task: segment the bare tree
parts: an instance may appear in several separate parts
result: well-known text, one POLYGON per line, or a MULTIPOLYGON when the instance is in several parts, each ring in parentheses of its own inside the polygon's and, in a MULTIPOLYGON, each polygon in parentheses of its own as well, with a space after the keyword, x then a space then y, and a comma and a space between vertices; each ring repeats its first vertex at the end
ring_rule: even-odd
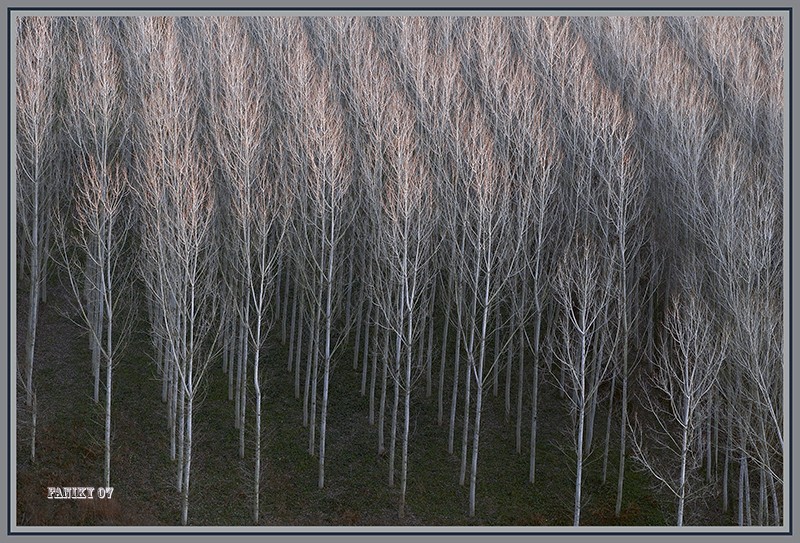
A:
POLYGON ((297 45, 288 54, 292 56, 287 59, 290 85, 286 99, 295 139, 289 150, 296 174, 294 190, 295 205, 303 218, 297 238, 307 274, 305 290, 311 301, 314 352, 312 362, 310 398, 311 404, 309 450, 313 453, 315 446, 318 361, 322 361, 322 402, 319 426, 319 488, 324 487, 329 382, 334 352, 343 341, 334 337, 334 301, 338 291, 336 281, 342 260, 339 254, 342 237, 349 223, 347 200, 350 177, 350 155, 345 137, 344 118, 331 67, 316 63, 307 32, 296 19, 284 22, 281 36, 290 37, 297 45))
MULTIPOLYGON (((415 361, 414 348, 415 340, 422 334, 425 327, 424 314, 424 302, 432 281, 429 265, 433 255, 432 237, 433 213, 430 182, 419 152, 414 143, 413 121, 408 114, 408 108, 396 96, 389 106, 387 134, 391 158, 388 166, 391 173, 381 192, 382 212, 378 235, 384 239, 377 244, 382 256, 388 263, 392 285, 399 290, 399 304, 395 307, 396 315, 386 314, 385 320, 396 334, 405 356, 401 367, 399 359, 390 373, 396 384, 395 391, 402 389, 404 396, 404 411, 403 418, 399 516, 404 517, 408 466, 408 454, 412 388, 424 367, 423 352, 418 350, 415 361)), ((389 455, 394 458, 393 445, 389 455)), ((392 444, 395 442, 393 423, 392 444)))
POLYGON ((641 422, 634 432, 634 456, 677 498, 677 526, 683 526, 685 506, 692 494, 697 468, 702 461, 704 451, 696 448, 698 434, 708 413, 703 411, 707 408, 706 395, 712 390, 725 355, 724 338, 715 331, 707 308, 692 290, 673 300, 666 326, 668 334, 653 379, 653 387, 660 393, 660 397, 647 393, 643 399, 645 407, 652 415, 652 424, 648 425, 649 442, 659 450, 659 457, 650 452, 650 445, 643 444, 641 422), (674 460, 666 465, 660 458, 667 454, 674 460))
MULTIPOLYGON (((274 169, 268 167, 270 159, 267 134, 274 129, 268 114, 268 78, 260 55, 248 42, 244 27, 237 19, 219 18, 210 22, 206 34, 215 40, 211 46, 217 54, 215 67, 219 74, 219 94, 211 99, 211 128, 219 162, 230 185, 232 210, 238 222, 240 269, 247 299, 241 317, 247 326, 248 340, 253 350, 253 380, 255 399, 255 447, 253 509, 254 522, 259 523, 259 504, 261 473, 262 382, 261 353, 265 339, 273 323, 273 317, 268 314, 268 305, 273 296, 272 287, 277 271, 278 246, 281 235, 281 204, 279 200, 279 180, 274 169), (254 314, 252 326, 249 313, 251 306, 254 314)), ((240 436, 244 435, 245 421, 240 420, 240 436)), ((244 450, 240 441, 240 454, 244 450)))
POLYGON ((53 127, 57 116, 54 100, 54 81, 52 54, 54 43, 54 32, 52 19, 40 17, 26 17, 17 19, 16 35, 17 45, 16 84, 16 127, 17 217, 21 230, 22 247, 26 247, 28 270, 30 278, 27 329, 24 364, 18 364, 24 369, 25 375, 22 381, 26 396, 25 405, 31 409, 31 427, 30 458, 34 461, 36 450, 36 418, 34 368, 38 314, 47 241, 46 226, 52 202, 51 198, 53 183, 51 179, 54 164, 53 147, 53 127))
POLYGON ((217 332, 215 323, 218 292, 213 278, 217 250, 209 243, 213 212, 210 169, 195 151, 199 142, 197 130, 199 100, 190 75, 180 68, 188 60, 181 50, 181 28, 173 19, 142 19, 142 37, 154 52, 146 102, 148 114, 144 119, 148 137, 146 171, 142 173, 141 199, 144 213, 144 244, 147 258, 146 265, 156 269, 147 285, 160 307, 160 315, 170 348, 174 384, 172 406, 176 404, 179 442, 178 489, 181 494, 181 523, 187 525, 193 442, 193 414, 200 385, 213 355, 217 332))
POLYGON ((575 493, 574 508, 574 526, 580 526, 586 423, 587 412, 591 401, 598 392, 599 384, 610 366, 610 359, 596 360, 597 354, 592 352, 591 346, 606 325, 604 308, 609 298, 610 288, 607 267, 603 261, 603 254, 589 234, 579 228, 569 249, 560 265, 557 276, 557 293, 564 313, 559 327, 563 338, 561 348, 554 353, 559 363, 565 370, 566 378, 562 385, 569 404, 573 422, 574 451, 576 455, 575 493), (591 375, 593 370, 598 376, 591 375))

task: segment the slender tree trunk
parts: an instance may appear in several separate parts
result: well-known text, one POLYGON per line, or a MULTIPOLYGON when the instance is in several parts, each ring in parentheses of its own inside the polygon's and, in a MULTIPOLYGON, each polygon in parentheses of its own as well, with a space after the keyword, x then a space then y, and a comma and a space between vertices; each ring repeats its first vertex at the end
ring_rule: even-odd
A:
POLYGON ((576 475, 575 492, 574 515, 573 525, 576 527, 580 526, 582 483, 583 459, 583 447, 586 405, 585 389, 586 371, 586 358, 587 354, 585 333, 581 333, 581 340, 580 361, 579 376, 580 380, 577 392, 578 396, 578 423, 576 453, 576 475))
MULTIPOLYGON (((105 303, 107 325, 106 336, 106 402, 105 425, 105 443, 104 476, 105 486, 110 488, 111 456, 111 419, 112 397, 112 371, 113 367, 112 362, 112 308, 110 276, 111 274, 111 263, 109 255, 106 253, 106 276, 103 287, 105 303)), ((108 242, 110 243, 110 230, 108 242)))
POLYGON ((732 411, 730 405, 728 411, 727 432, 722 484, 723 482, 722 494, 723 508, 723 512, 727 513, 729 506, 729 496, 728 492, 729 484, 729 478, 730 456, 732 449, 732 411))
POLYGON ((46 304, 48 297, 48 291, 47 287, 48 281, 48 267, 50 259, 51 240, 52 236, 49 231, 51 227, 50 224, 50 220, 45 220, 43 227, 43 231, 44 243, 41 261, 41 290, 40 297, 41 303, 46 304))
MULTIPOLYGON (((445 380, 446 358, 451 310, 451 303, 448 299, 444 321, 444 328, 442 334, 441 352, 439 374, 439 381, 437 403, 438 408, 437 413, 437 423, 440 427, 443 423, 443 414, 444 392, 445 380)), ((452 289, 452 280, 451 282, 451 291, 452 289)))
POLYGON ((522 417, 523 411, 524 389, 525 376, 524 372, 525 340, 525 331, 521 326, 518 333, 519 343, 518 362, 517 398, 516 411, 515 445, 517 454, 521 454, 522 438, 522 417))
POLYGON ((185 440, 186 406, 184 386, 179 383, 178 390, 178 427, 177 431, 178 441, 178 451, 177 455, 178 461, 178 480, 177 484, 179 493, 183 491, 184 473, 185 449, 185 440))
POLYGON ((579 408, 578 419, 578 427, 576 453, 577 453, 576 466, 575 500, 574 505, 574 516, 573 523, 574 527, 580 527, 581 505, 582 477, 583 463, 583 438, 584 428, 585 408, 582 404, 579 408))
POLYGON ((720 426, 719 413, 720 410, 718 402, 714 402, 713 407, 713 444, 714 450, 713 467, 714 465, 713 474, 713 479, 715 484, 719 475, 719 424, 720 426))
POLYGON ((426 380, 426 397, 432 397, 432 370, 433 354, 434 332, 434 316, 432 312, 428 317, 428 323, 427 338, 428 340, 426 350, 426 373, 427 371, 426 380))
MULTIPOLYGON (((275 313, 280 318, 282 310, 281 295, 282 282, 281 273, 283 270, 284 272, 282 262, 283 256, 282 254, 278 257, 277 266, 277 271, 275 285, 276 298, 275 307, 275 313)), ((285 327, 282 332, 282 343, 285 343, 285 327)), ((286 318, 282 318, 283 322, 285 322, 286 318)), ((288 268, 286 271, 288 276, 288 268)))
POLYGON ((90 339, 92 346, 92 360, 94 372, 94 392, 93 399, 95 403, 99 403, 100 385, 101 363, 103 329, 102 325, 103 305, 102 294, 100 287, 102 280, 102 270, 99 264, 99 247, 96 247, 98 254, 94 257, 98 259, 94 263, 92 269, 94 279, 93 280, 92 296, 93 298, 91 309, 93 332, 90 339))
POLYGON ((372 358, 370 380, 369 405, 369 424, 372 426, 375 422, 375 397, 377 376, 378 354, 379 350, 378 348, 380 333, 380 329, 378 321, 376 317, 375 330, 373 335, 372 358))
POLYGON ((621 385, 621 412, 620 445, 618 479, 617 494, 615 510, 615 516, 619 518, 621 511, 625 470, 626 448, 627 425, 628 383, 628 330, 627 316, 624 321, 622 366, 621 385))
POLYGON ((506 371, 504 400, 504 405, 505 421, 509 423, 511 416, 511 393, 512 383, 513 365, 514 325, 517 323, 511 323, 506 354, 506 362, 505 367, 506 371))
POLYGON ((327 417, 329 383, 331 364, 331 336, 332 322, 333 258, 333 248, 331 247, 330 261, 329 266, 329 277, 327 288, 325 338, 325 361, 323 377, 323 391, 320 426, 319 480, 318 485, 320 489, 324 487, 325 468, 325 464, 327 417))
MULTIPOLYGON (((297 312, 298 308, 297 297, 296 295, 292 297, 292 303, 291 320, 289 338, 289 352, 287 366, 287 372, 291 373, 294 361, 295 344, 297 328, 297 312)), ((299 391, 296 389, 295 397, 299 396, 299 391)))
POLYGON ((739 526, 751 526, 751 521, 750 494, 748 463, 744 447, 742 446, 740 453, 739 498, 739 526))
POLYGON ((367 317, 365 321, 363 345, 363 355, 361 387, 360 392, 362 397, 366 395, 366 383, 369 364, 369 356, 370 330, 373 326, 377 327, 377 318, 375 318, 375 323, 372 322, 373 314, 377 313, 377 309, 371 303, 370 306, 367 310, 367 317))
POLYGON ((385 451, 385 438, 384 434, 385 422, 385 414, 387 390, 388 365, 390 342, 390 333, 388 329, 384 332, 384 344, 382 360, 381 394, 380 399, 378 427, 378 453, 382 455, 385 451))
MULTIPOLYGON (((431 397, 432 393, 432 363, 434 331, 434 321, 435 305, 437 293, 437 282, 434 280, 430 302, 430 309, 428 313, 427 350, 425 354, 426 358, 426 397, 431 397)), ((423 356, 422 352, 419 356, 423 356)))
POLYGON ((177 452, 176 448, 177 442, 178 408, 177 404, 178 398, 178 373, 177 350, 174 345, 174 341, 170 341, 170 369, 171 379, 170 388, 171 390, 169 403, 170 437, 170 457, 173 462, 177 459, 177 452))
MULTIPOLYGON (((452 396, 450 415, 450 421, 448 437, 448 454, 453 454, 454 450, 454 440, 458 394, 460 375, 459 376, 460 368, 461 338, 462 334, 462 320, 460 311, 459 310, 454 351, 454 360, 452 396)), ((461 299, 456 303, 461 303, 461 299)))
POLYGON ((358 309, 356 315, 356 334, 354 342, 353 365, 355 371, 358 367, 358 361, 360 357, 360 351, 362 326, 369 326, 369 323, 365 324, 363 322, 363 315, 364 295, 363 288, 359 288, 358 309))
MULTIPOLYGON (((537 307, 534 323, 534 337, 533 348, 534 354, 532 363, 533 367, 533 378, 531 408, 531 424, 530 447, 529 476, 529 481, 532 485, 535 481, 536 455, 536 450, 538 423, 538 409, 539 367, 540 363, 539 358, 539 350, 541 318, 541 310, 537 307)), ((563 374, 563 365, 562 367, 562 376, 563 374)))
MULTIPOLYGON (((469 509, 471 518, 475 513, 476 493, 480 430, 483 389, 484 366, 486 355, 487 329, 489 314, 490 276, 487 272, 484 289, 483 311, 480 336, 479 355, 476 378, 476 401, 473 438, 472 463, 471 467, 469 509)), ((494 376, 496 385, 498 352, 498 347, 495 343, 495 369, 494 376)), ((499 308, 496 314, 496 331, 499 327, 499 308)), ((498 342, 499 336, 495 332, 495 341, 498 342)))
POLYGON ((250 304, 249 296, 247 296, 244 303, 243 335, 243 350, 242 373, 239 434, 239 457, 244 460, 245 454, 246 407, 247 403, 247 375, 249 355, 249 342, 250 304))
POLYGON ((36 395, 34 391, 32 402, 31 424, 32 424, 31 434, 31 438, 30 445, 31 443, 30 456, 31 462, 35 462, 36 452, 36 445, 37 423, 37 414, 36 395))
POLYGON ((320 311, 318 308, 314 328, 313 355, 311 371, 311 386, 309 404, 309 454, 314 455, 316 439, 316 423, 317 401, 317 392, 319 365, 320 323, 320 311))
MULTIPOLYGON (((294 378, 294 390, 296 399, 300 399, 300 366, 302 355, 302 349, 303 333, 306 327, 305 310, 301 307, 298 311, 297 336, 296 340, 294 369, 295 373, 294 378)), ((306 399, 304 399, 304 421, 306 421, 307 414, 306 407, 306 399)), ((308 378, 308 370, 306 376, 306 389, 308 386, 307 382, 308 378)))
POLYGON ((609 393, 609 403, 606 428, 604 445, 602 475, 602 481, 604 485, 607 480, 607 472, 609 452, 611 433, 611 426, 614 409, 614 399, 616 383, 616 372, 613 372, 609 393))
POLYGON ((238 352, 236 378, 236 385, 234 409, 235 409, 235 428, 239 430, 242 421, 241 416, 242 388, 242 382, 243 376, 242 371, 245 357, 244 350, 244 345, 246 342, 246 332, 244 326, 243 319, 240 314, 239 318, 238 335, 238 352))
MULTIPOLYGON (((401 476, 401 493, 399 511, 399 517, 403 519, 405 512, 405 502, 407 483, 408 461, 408 448, 410 421, 411 386, 412 362, 412 350, 409 348, 406 353, 404 384, 404 423, 402 443, 401 476)), ((413 313, 409 308, 406 326, 407 342, 410 346, 412 340, 413 326, 413 313)))
POLYGON ((186 526, 188 523, 188 513, 191 463, 192 457, 192 446, 193 402, 193 394, 188 394, 186 411, 187 415, 186 430, 186 447, 185 452, 186 456, 183 468, 183 476, 184 482, 182 490, 182 511, 181 513, 182 525, 186 526))
POLYGON ((351 306, 354 277, 354 265, 355 255, 353 254, 355 250, 355 239, 353 236, 352 240, 350 257, 348 261, 347 288, 345 304, 345 322, 349 325, 351 321, 351 316, 352 310, 351 306))
POLYGON ((494 342, 493 349, 494 357, 493 355, 492 376, 492 393, 494 397, 498 397, 499 387, 499 371, 500 367, 499 363, 502 353, 500 348, 501 346, 501 333, 500 329, 501 325, 501 311, 500 304, 497 303, 495 314, 494 342))
POLYGON ((778 526, 782 525, 782 517, 780 511, 780 506, 775 481, 775 477, 770 469, 768 472, 767 481, 769 486, 769 490, 772 502, 773 516, 773 525, 778 526))
POLYGON ((686 472, 688 455, 689 439, 688 431, 689 419, 689 398, 685 396, 684 402, 681 449, 681 461, 678 492, 677 519, 677 527, 683 526, 686 486, 686 472))
MULTIPOLYGON (((304 384, 303 411, 303 426, 308 427, 310 418, 309 407, 311 399, 311 384, 313 365, 314 352, 316 351, 316 346, 315 339, 316 335, 314 331, 316 327, 315 323, 309 322, 311 344, 307 354, 305 379, 304 384)), ((313 455, 313 448, 308 452, 313 455)))
POLYGON ((31 250, 31 281, 29 297, 28 327, 26 345, 26 368, 27 372, 26 381, 26 403, 28 407, 32 407, 34 391, 33 384, 34 362, 34 355, 36 339, 36 330, 38 326, 38 320, 39 288, 40 282, 38 266, 38 249, 35 245, 31 250))
POLYGON ((462 441, 461 462, 459 477, 459 483, 462 487, 465 483, 466 477, 467 453, 469 431, 470 425, 470 404, 471 382, 471 377, 474 365, 474 355, 470 351, 467 355, 468 361, 466 372, 465 383, 464 415, 462 441))
MULTIPOLYGON (((232 315, 230 318, 229 332, 230 336, 229 342, 230 342, 228 369, 228 401, 234 401, 234 377, 236 372, 234 371, 233 367, 236 356, 236 321, 232 315)), ((235 416, 235 428, 238 423, 238 418, 235 416)))
POLYGON ((767 512, 766 501, 766 488, 765 471, 762 466, 759 470, 759 498, 758 503, 758 526, 765 526, 767 523, 765 517, 767 512))
MULTIPOLYGON (((713 438, 712 429, 712 417, 708 416, 706 420, 706 439, 704 444, 706 452, 706 481, 711 483, 712 477, 712 436, 713 438)), ((713 413, 713 408, 709 407, 709 413, 713 413)), ((711 402, 712 398, 709 394, 709 402, 711 402)))
POLYGON ((222 328, 223 339, 222 368, 223 374, 227 374, 228 370, 228 357, 230 348, 229 325, 229 321, 227 313, 224 309, 221 314, 221 319, 223 319, 223 330, 222 328))
MULTIPOLYGON (((286 336, 288 319, 290 286, 291 280, 290 269, 288 265, 285 268, 285 275, 286 275, 283 286, 283 303, 280 302, 280 295, 281 291, 280 286, 280 272, 277 273, 278 280, 278 284, 275 291, 276 293, 276 300, 282 313, 281 322, 282 323, 281 332, 282 342, 286 344, 286 336)), ((278 266, 278 270, 280 270, 282 265, 279 262, 278 266)))
POLYGON ((400 357, 401 335, 397 333, 396 348, 394 380, 394 397, 392 411, 391 431, 389 453, 389 487, 394 486, 395 464, 395 455, 397 431, 397 421, 399 402, 399 393, 400 357))
POLYGON ((259 508, 260 486, 261 464, 261 428, 262 398, 259 374, 260 369, 259 365, 260 361, 261 329, 261 317, 259 312, 256 334, 256 346, 254 350, 254 359, 253 378, 255 401, 255 450, 253 512, 253 519, 255 524, 259 524, 259 508))

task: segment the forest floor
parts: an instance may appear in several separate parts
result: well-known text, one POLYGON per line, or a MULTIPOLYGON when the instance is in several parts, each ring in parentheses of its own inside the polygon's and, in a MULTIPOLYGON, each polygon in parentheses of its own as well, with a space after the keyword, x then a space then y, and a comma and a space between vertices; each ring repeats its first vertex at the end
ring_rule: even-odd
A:
MULTIPOLYGON (((352 350, 343 347, 331 376, 325 489, 318 489, 318 459, 308 453, 308 430, 302 426, 302 399, 294 398, 293 377, 286 370, 288 350, 280 341, 280 331, 275 329, 265 349, 262 505, 261 524, 273 526, 402 525, 425 526, 491 525, 510 526, 572 525, 574 493, 574 462, 564 428, 569 426, 564 400, 549 386, 542 386, 536 481, 528 484, 528 431, 523 432, 522 454, 515 453, 513 405, 511 421, 505 422, 502 375, 498 397, 486 393, 479 461, 476 516, 468 517, 469 485, 459 486, 461 428, 457 427, 455 455, 447 454, 448 392, 445 396, 445 424, 436 423, 438 364, 434 364, 433 396, 426 398, 424 377, 416 389, 412 412, 406 516, 398 518, 399 468, 394 489, 388 486, 388 454, 378 455, 378 427, 369 425, 369 401, 360 395, 360 370, 352 370, 352 350)), ((104 390, 99 405, 92 403, 91 366, 87 336, 63 314, 68 305, 65 293, 52 287, 50 302, 42 305, 36 356, 36 381, 39 409, 38 446, 35 464, 30 461, 24 397, 19 400, 17 442, 17 524, 22 525, 177 525, 180 520, 175 464, 170 459, 165 405, 160 400, 160 386, 144 326, 133 333, 114 370, 113 399, 112 500, 47 500, 47 486, 102 486, 104 390)), ((192 466, 189 523, 197 526, 252 526, 253 406, 249 403, 245 460, 238 458, 238 430, 234 429, 233 403, 227 400, 227 378, 217 361, 209 370, 195 416, 195 453, 192 466)), ((602 484, 601 473, 605 413, 598 412, 595 447, 585 469, 583 525, 663 525, 670 504, 658 502, 652 480, 636 470, 629 458, 621 516, 614 515, 618 453, 611 447, 607 482, 602 484)), ((26 299, 19 298, 17 340, 22 353, 26 299)))

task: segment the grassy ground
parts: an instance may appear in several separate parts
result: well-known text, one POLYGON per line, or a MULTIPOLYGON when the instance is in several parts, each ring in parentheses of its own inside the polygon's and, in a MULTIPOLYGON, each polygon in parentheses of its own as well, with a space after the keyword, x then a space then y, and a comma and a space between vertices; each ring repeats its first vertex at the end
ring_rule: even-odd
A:
MULTIPOLYGON (((486 395, 479 463, 476 517, 468 517, 468 485, 459 486, 460 428, 456 434, 456 455, 447 455, 447 429, 436 424, 436 393, 425 399, 424 382, 416 389, 412 416, 406 517, 398 518, 399 484, 388 488, 388 454, 377 455, 377 428, 368 424, 368 399, 359 394, 360 372, 351 369, 352 352, 343 349, 331 378, 326 483, 323 490, 317 489, 317 458, 308 454, 308 433, 302 426, 302 401, 294 398, 292 377, 286 372, 287 349, 274 336, 265 353, 262 508, 262 525, 509 525, 571 525, 574 484, 573 465, 562 430, 569 417, 563 410, 564 401, 546 385, 540 403, 541 409, 536 484, 529 485, 527 445, 519 456, 515 451, 513 422, 505 422, 501 382, 500 396, 486 395)), ((169 458, 166 410, 160 399, 160 387, 143 330, 137 332, 116 366, 114 374, 112 480, 113 500, 62 501, 46 500, 46 486, 101 486, 103 407, 92 404, 88 340, 55 309, 66 305, 57 295, 42 311, 36 373, 40 408, 39 445, 36 463, 29 462, 25 427, 18 430, 18 523, 22 525, 175 525, 180 519, 175 467, 169 458)), ((248 406, 247 451, 245 460, 238 458, 238 431, 233 428, 233 403, 227 400, 227 377, 216 362, 208 376, 195 417, 195 456, 192 468, 190 525, 252 525, 251 503, 253 439, 252 402, 248 406)), ((627 473, 622 515, 614 517, 617 453, 612 449, 607 484, 600 479, 604 413, 599 413, 595 450, 585 472, 583 525, 657 525, 665 522, 648 478, 632 470, 627 473)), ((18 322, 25 323, 23 310, 18 311, 18 322)))

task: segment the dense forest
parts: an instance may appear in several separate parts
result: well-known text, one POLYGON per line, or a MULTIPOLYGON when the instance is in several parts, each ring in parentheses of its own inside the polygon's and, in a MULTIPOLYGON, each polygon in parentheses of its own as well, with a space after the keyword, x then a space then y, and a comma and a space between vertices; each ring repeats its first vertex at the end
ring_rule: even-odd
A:
MULTIPOLYGON (((282 492, 270 482, 284 476, 321 494, 345 456, 390 489, 396 524, 426 517, 413 499, 433 465, 459 494, 457 523, 466 523, 495 501, 488 470, 516 466, 520 486, 562 488, 561 513, 547 520, 580 526, 589 505, 605 498, 617 523, 630 505, 633 480, 658 505, 667 524, 784 525, 784 21, 779 17, 46 17, 17 17, 15 25, 17 384, 18 523, 33 524, 48 484, 114 486, 117 479, 167 463, 171 480, 155 489, 176 507, 164 523, 192 523, 196 479, 224 467, 237 492, 222 499, 245 506, 251 524, 271 523, 282 492), (54 461, 78 444, 91 465, 81 481, 59 480, 54 461), (129 432, 145 435, 154 461, 136 464, 124 442, 129 432), (305 458, 280 468, 280 440, 305 450, 305 458), (48 446, 53 434, 87 419, 87 432, 48 446), (220 436, 215 450, 235 449, 239 456, 213 465, 213 451, 197 452, 220 436)), ((516 505, 536 516, 541 503, 534 499, 516 505)))

